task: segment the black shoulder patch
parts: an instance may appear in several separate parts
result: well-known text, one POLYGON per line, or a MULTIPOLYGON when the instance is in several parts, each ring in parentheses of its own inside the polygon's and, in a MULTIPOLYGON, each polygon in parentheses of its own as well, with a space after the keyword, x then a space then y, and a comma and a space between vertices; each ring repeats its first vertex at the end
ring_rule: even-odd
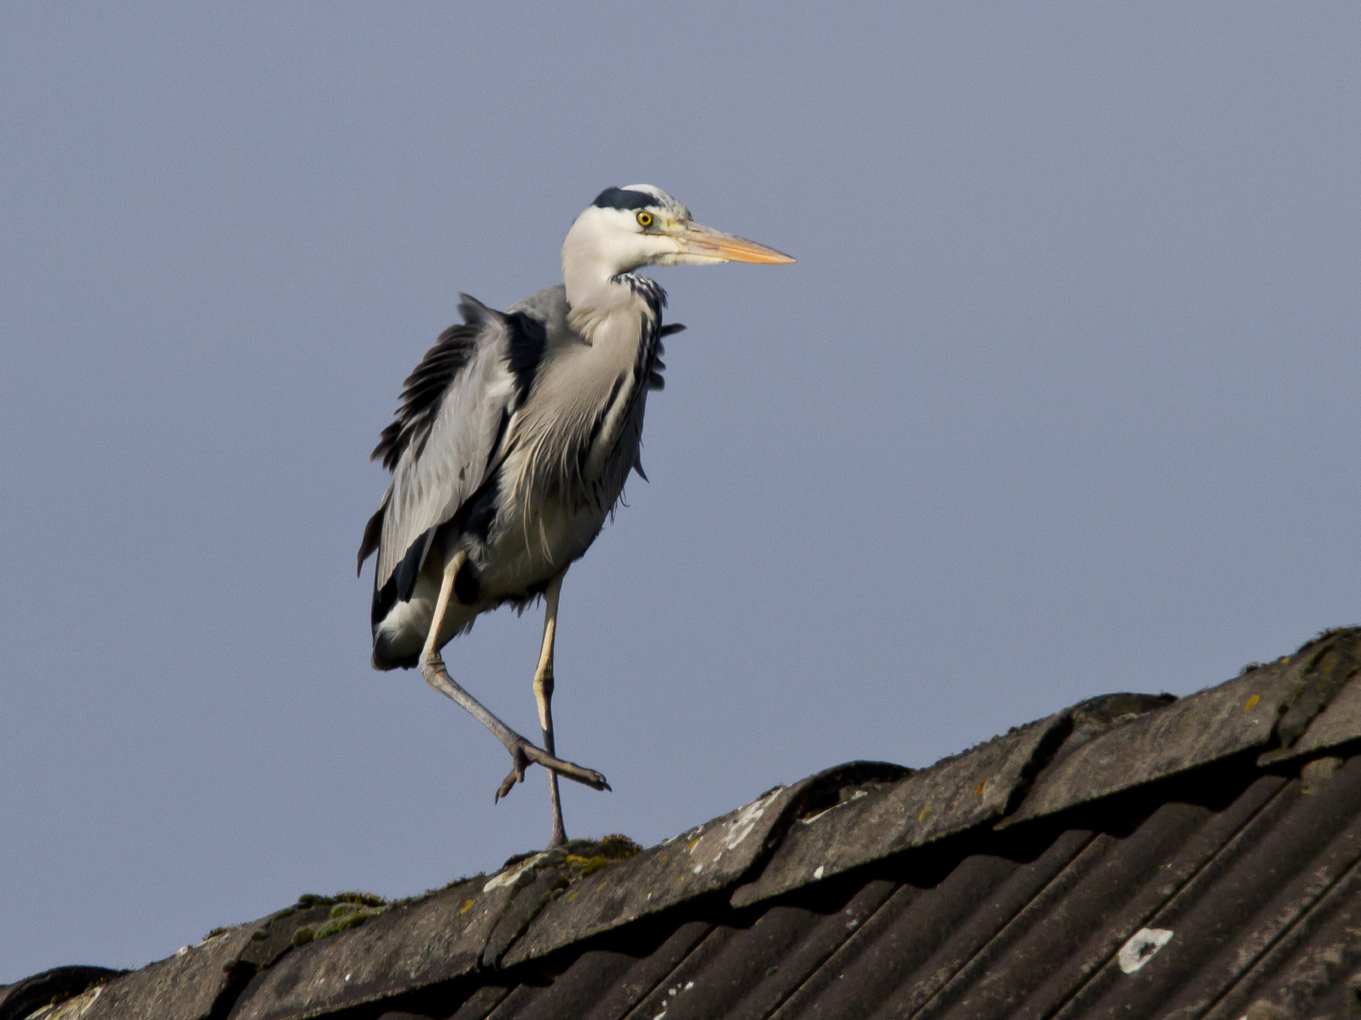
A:
MULTIPOLYGON (((376 636, 378 627, 396 602, 396 580, 394 575, 383 586, 375 585, 371 607, 371 630, 376 636)), ((375 653, 375 666, 378 661, 375 653)))
POLYGON ((511 410, 503 407, 499 420, 495 437, 488 451, 488 455, 484 471, 484 477, 491 480, 495 475, 494 466, 501 451, 501 447, 507 431, 511 416, 511 410))
POLYGON ((545 326, 540 319, 522 312, 515 312, 505 316, 511 325, 507 359, 515 379, 517 406, 523 405, 531 388, 547 342, 545 326))
POLYGON ((396 581, 395 594, 395 601, 406 602, 412 597, 419 575, 429 551, 437 536, 438 525, 428 529, 413 541, 395 568, 391 579, 396 581))
POLYGON ((615 186, 602 191, 592 204, 597 207, 624 210, 635 210, 645 208, 657 204, 657 199, 649 193, 622 189, 615 186))
MULTIPOLYGON (((371 629, 376 641, 379 626, 396 603, 409 599, 421 565, 420 560, 426 550, 428 533, 418 537, 408 550, 402 561, 383 585, 375 583, 371 607, 371 629), (399 590, 404 584, 409 587, 404 598, 399 590)), ((374 663, 377 668, 392 668, 379 665, 380 658, 378 648, 375 644, 374 663)))

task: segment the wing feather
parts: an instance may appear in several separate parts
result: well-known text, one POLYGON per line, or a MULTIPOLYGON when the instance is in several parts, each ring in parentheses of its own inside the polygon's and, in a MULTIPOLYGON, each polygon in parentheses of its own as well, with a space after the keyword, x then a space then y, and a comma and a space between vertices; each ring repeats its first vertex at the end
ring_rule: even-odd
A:
POLYGON ((465 321, 445 331, 405 382, 397 417, 383 432, 373 455, 392 471, 392 481, 377 512, 368 524, 360 550, 360 562, 376 550, 374 622, 379 622, 395 601, 408 599, 438 528, 455 518, 494 476, 512 438, 508 424, 530 388, 543 345, 543 325, 521 312, 501 313, 464 294, 459 307, 465 321))

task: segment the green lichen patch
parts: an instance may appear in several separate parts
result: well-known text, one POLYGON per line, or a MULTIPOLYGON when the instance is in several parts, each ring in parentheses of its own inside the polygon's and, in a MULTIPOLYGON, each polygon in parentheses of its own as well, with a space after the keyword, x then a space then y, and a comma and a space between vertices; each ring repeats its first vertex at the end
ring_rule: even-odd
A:
POLYGON ((569 855, 580 856, 604 856, 614 860, 626 859, 637 855, 643 849, 640 845, 624 834, 611 834, 597 840, 579 839, 569 841, 563 848, 569 855))
POLYGON ((384 898, 375 894, 358 891, 342 891, 329 896, 311 893, 305 893, 299 896, 296 905, 297 910, 340 903, 350 904, 366 907, 382 907, 388 905, 388 901, 384 898))
POLYGON ((340 894, 353 899, 333 904, 328 920, 316 926, 304 926, 295 931, 291 940, 293 946, 298 947, 319 939, 323 939, 363 924, 369 919, 386 911, 389 907, 381 898, 368 894, 340 894))
POLYGON ((573 878, 583 878, 636 855, 643 849, 638 843, 621 834, 614 834, 597 841, 578 840, 570 842, 566 847, 565 863, 574 870, 573 878))
POLYGON ((331 898, 333 902, 373 908, 387 906, 387 900, 375 894, 355 891, 337 893, 331 898))
POLYGON ((1357 629, 1355 626, 1344 626, 1323 629, 1313 638, 1298 649, 1301 651, 1318 642, 1327 640, 1357 629))

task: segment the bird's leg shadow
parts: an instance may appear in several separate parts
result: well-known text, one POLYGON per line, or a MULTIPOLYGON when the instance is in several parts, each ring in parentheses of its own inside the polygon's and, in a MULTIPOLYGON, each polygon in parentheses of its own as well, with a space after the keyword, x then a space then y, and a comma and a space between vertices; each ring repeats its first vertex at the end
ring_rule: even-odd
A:
POLYGON ((439 635, 452 593, 454 580, 467 555, 460 551, 446 567, 434 615, 420 662, 421 673, 429 685, 461 706, 480 722, 506 747, 513 760, 512 769, 497 791, 496 801, 507 794, 516 782, 523 781, 525 769, 532 763, 540 764, 556 776, 561 775, 599 790, 610 789, 602 774, 560 759, 532 744, 501 721, 451 678, 439 652, 439 635))

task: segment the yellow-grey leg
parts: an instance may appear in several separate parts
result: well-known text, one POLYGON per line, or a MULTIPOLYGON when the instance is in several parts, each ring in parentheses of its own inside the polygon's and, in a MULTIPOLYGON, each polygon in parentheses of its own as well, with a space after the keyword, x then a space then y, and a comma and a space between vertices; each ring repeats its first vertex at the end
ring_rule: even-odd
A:
POLYGON ((597 789, 610 789, 604 775, 560 759, 534 745, 504 724, 450 677, 439 653, 440 637, 457 573, 465 561, 466 554, 460 551, 446 567, 429 633, 420 660, 421 672, 429 685, 463 707, 488 729, 510 752, 513 762, 512 770, 500 786, 495 799, 505 796, 517 781, 523 781, 525 768, 533 762, 544 766, 554 776, 559 774, 597 789))
MULTIPOLYGON (((554 690, 553 660, 557 610, 565 569, 550 581, 545 593, 545 615, 543 639, 539 661, 533 684, 543 736, 543 746, 549 755, 556 755, 554 732, 551 711, 551 701, 554 690)), ((549 771, 549 783, 552 817, 552 832, 549 849, 566 844, 557 774, 549 771)))

